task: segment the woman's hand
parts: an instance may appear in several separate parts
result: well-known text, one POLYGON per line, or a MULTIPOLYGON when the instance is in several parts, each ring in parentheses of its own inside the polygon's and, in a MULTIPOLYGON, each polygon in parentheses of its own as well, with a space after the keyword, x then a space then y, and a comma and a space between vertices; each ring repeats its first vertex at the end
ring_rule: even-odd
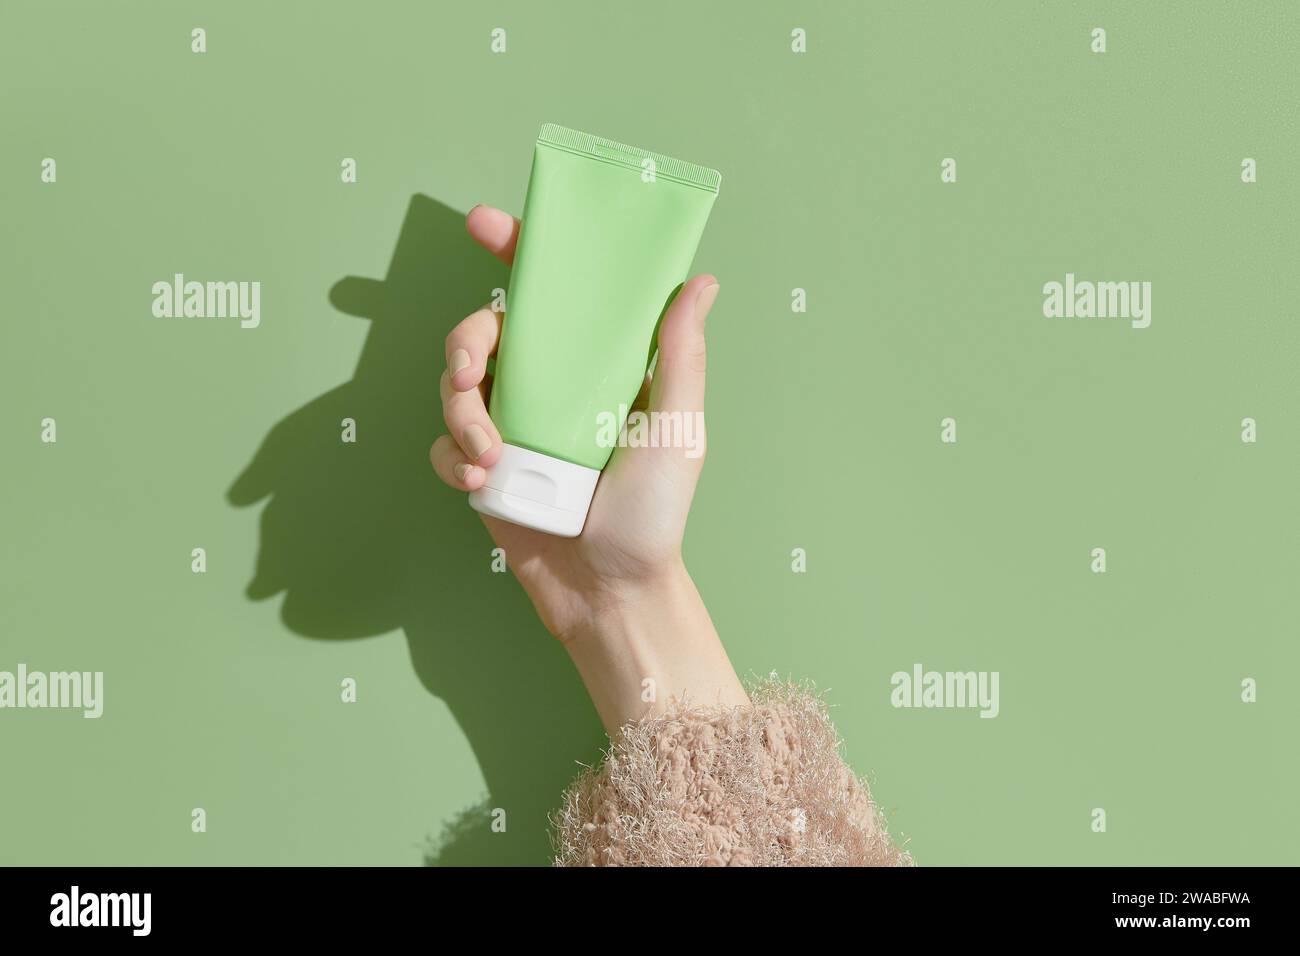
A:
MULTIPOLYGON (((703 437, 700 433, 699 455, 689 458, 683 448, 617 448, 596 489, 583 533, 577 538, 561 538, 485 516, 484 521, 551 632, 563 640, 590 615, 623 596, 654 585, 680 571, 680 550, 687 516, 703 460, 703 437)), ((466 492, 480 488, 501 453, 502 439, 487 412, 490 382, 486 374, 487 359, 496 353, 503 315, 484 307, 459 323, 446 339, 446 369, 439 385, 448 434, 435 442, 430 456, 436 472, 449 485, 466 492)), ((637 408, 693 414, 703 410, 705 378, 705 319, 719 287, 713 276, 703 275, 688 281, 663 318, 659 338, 660 355, 654 379, 638 398, 637 408)), ((478 205, 466 218, 470 234, 507 264, 512 262, 520 223, 500 210, 478 205)))
MULTIPOLYGON (((597 486, 583 532, 576 538, 556 537, 483 515, 483 520, 550 631, 567 645, 609 727, 645 712, 658 700, 687 693, 700 702, 745 703, 746 699, 680 557, 687 515, 704 459, 703 408, 705 385, 705 320, 720 287, 712 275, 700 275, 685 284, 662 319, 658 340, 659 360, 632 408, 693 416, 699 423, 690 456, 680 447, 617 447, 597 486)), ((485 307, 462 321, 446 338, 447 367, 439 385, 448 434, 437 439, 430 452, 434 470, 445 483, 466 492, 479 488, 501 453, 502 439, 487 412, 491 384, 485 363, 496 352, 503 316, 485 307)), ((509 266, 513 260, 520 221, 497 209, 477 205, 466 218, 469 234, 509 266)))

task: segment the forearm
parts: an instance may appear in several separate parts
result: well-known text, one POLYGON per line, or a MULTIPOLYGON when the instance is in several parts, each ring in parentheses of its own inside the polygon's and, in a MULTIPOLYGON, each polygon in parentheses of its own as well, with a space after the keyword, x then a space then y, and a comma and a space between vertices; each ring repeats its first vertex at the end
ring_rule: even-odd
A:
POLYGON ((867 787, 844 763, 826 705, 811 688, 771 681, 756 686, 752 702, 738 679, 686 568, 679 565, 653 580, 578 601, 579 612, 557 633, 577 667, 612 741, 603 762, 581 774, 566 792, 556 822, 557 862, 565 865, 908 865, 912 859, 894 847, 867 787))
POLYGON ((678 566, 657 580, 610 594, 562 638, 610 736, 626 723, 663 711, 671 699, 688 699, 695 705, 737 706, 750 702, 729 660, 703 602, 684 566, 678 566))

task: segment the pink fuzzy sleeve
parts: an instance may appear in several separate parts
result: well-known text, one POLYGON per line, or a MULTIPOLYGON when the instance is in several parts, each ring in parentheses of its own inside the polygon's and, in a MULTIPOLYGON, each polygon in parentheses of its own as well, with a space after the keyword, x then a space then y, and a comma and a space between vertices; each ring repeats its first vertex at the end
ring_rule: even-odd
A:
POLYGON ((839 755, 839 741, 822 698, 805 688, 769 681, 752 692, 753 706, 722 710, 674 705, 664 714, 625 727, 599 767, 585 771, 568 789, 554 820, 556 865, 911 866, 911 856, 893 846, 865 782, 857 779, 839 755))

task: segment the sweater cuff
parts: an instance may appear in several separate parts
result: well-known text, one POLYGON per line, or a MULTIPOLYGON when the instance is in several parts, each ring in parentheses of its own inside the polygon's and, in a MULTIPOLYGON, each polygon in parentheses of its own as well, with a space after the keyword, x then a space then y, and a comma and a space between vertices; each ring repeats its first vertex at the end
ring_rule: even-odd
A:
POLYGON ((823 699, 812 687, 769 679, 750 690, 751 706, 713 709, 673 700, 664 713, 623 726, 598 767, 586 769, 567 790, 553 820, 556 865, 641 866, 745 865, 768 866, 912 866, 911 856, 893 845, 865 780, 855 777, 840 755, 840 743, 823 699))

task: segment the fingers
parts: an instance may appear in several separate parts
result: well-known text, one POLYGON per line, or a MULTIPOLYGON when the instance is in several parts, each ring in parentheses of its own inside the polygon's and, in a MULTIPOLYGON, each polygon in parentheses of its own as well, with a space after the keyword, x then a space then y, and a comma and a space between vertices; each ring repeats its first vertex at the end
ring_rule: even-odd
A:
POLYGON ((469 233, 482 245, 507 265, 512 265, 521 222, 502 210, 483 205, 477 205, 468 213, 466 222, 469 233))
POLYGON ((498 430, 489 417, 484 399, 485 389, 479 385, 464 391, 458 391, 451 386, 449 373, 444 372, 439 383, 444 419, 450 434, 467 460, 485 468, 491 467, 500 456, 502 440, 498 430))
POLYGON ((435 472, 442 481, 454 488, 466 491, 472 491, 482 486, 486 478, 486 470, 481 466, 467 461, 459 446, 446 434, 436 440, 430 451, 430 459, 435 472))
POLYGON ((683 286, 662 320, 658 338, 658 357, 651 388, 649 403, 652 410, 671 412, 702 412, 704 407, 706 358, 705 335, 705 321, 719 289, 716 277, 706 274, 693 278, 683 286))
POLYGON ((489 417, 485 399, 488 383, 486 369, 488 359, 495 353, 501 330, 502 315, 485 306, 463 320, 449 334, 444 344, 447 368, 440 377, 439 390, 444 420, 451 435, 439 438, 430 451, 431 462, 442 480, 454 487, 470 491, 481 486, 486 477, 486 470, 501 456, 501 436, 489 417))
POLYGON ((445 342, 445 354, 448 370, 453 388, 458 391, 468 390, 482 382, 486 373, 487 358, 495 354, 500 335, 502 320, 501 314, 485 306, 460 322, 448 335, 445 342))

